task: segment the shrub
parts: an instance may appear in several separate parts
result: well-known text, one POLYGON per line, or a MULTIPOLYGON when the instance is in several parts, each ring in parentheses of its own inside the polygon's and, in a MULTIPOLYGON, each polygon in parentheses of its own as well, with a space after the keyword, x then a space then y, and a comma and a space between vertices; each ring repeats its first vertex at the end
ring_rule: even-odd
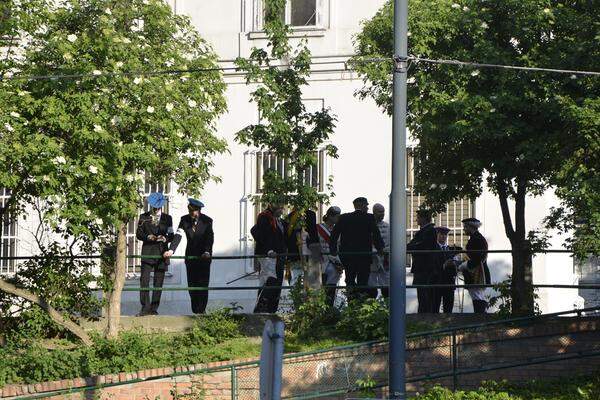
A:
MULTIPOLYGON (((27 260, 19 265, 19 273, 8 281, 31 292, 41 296, 52 306, 67 317, 77 322, 80 318, 93 319, 99 314, 101 304, 90 287, 95 278, 90 272, 94 263, 88 260, 70 258, 71 253, 56 243, 52 243, 47 246, 40 245, 41 255, 37 258, 27 260)), ((59 337, 69 337, 66 331, 54 323, 43 309, 20 298, 0 291, 0 318, 2 322, 1 332, 8 343, 29 342, 35 339, 59 337)))
POLYGON ((302 283, 302 279, 298 279, 295 286, 291 291, 290 295, 292 299, 293 307, 293 311, 288 321, 289 330, 303 340, 313 340, 332 335, 334 329, 336 324, 339 319, 339 310, 329 305, 325 291, 323 289, 314 291, 309 290, 305 291, 302 283))
POLYGON ((29 383, 113 373, 134 371, 142 369, 220 361, 257 354, 259 346, 241 338, 239 324, 229 310, 221 310, 202 317, 191 330, 182 334, 168 334, 160 333, 148 334, 135 331, 122 332, 117 339, 106 339, 97 334, 93 335, 93 346, 73 346, 71 342, 64 341, 69 347, 50 349, 42 347, 38 344, 15 342, 9 347, 0 350, 0 384, 24 382, 29 383))
POLYGON ((345 338, 358 341, 366 341, 386 338, 388 335, 388 326, 389 312, 388 301, 385 299, 358 299, 350 302, 347 307, 342 310, 340 320, 336 326, 336 331, 345 338))

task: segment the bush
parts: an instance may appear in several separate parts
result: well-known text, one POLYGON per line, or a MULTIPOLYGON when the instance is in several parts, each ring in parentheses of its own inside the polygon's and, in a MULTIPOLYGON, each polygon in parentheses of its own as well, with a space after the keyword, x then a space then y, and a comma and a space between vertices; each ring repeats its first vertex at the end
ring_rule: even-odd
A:
POLYGON ((289 330, 303 340, 315 340, 332 335, 340 314, 338 309, 329 305, 325 291, 323 289, 315 291, 305 291, 303 287, 302 279, 298 279, 295 286, 290 293, 293 305, 293 310, 288 322, 289 330))
POLYGON ((15 344, 0 351, 0 385, 23 382, 29 383, 113 373, 134 371, 142 369, 220 361, 257 354, 259 346, 242 339, 238 322, 229 310, 222 310, 202 317, 190 331, 182 334, 148 334, 132 331, 121 333, 117 339, 106 339, 98 335, 93 335, 94 344, 88 347, 76 346, 69 342, 55 342, 54 346, 65 343, 69 347, 50 349, 42 347, 38 344, 20 347, 15 344))
POLYGON ((357 341, 367 341, 387 338, 388 334, 389 307, 387 299, 358 299, 350 302, 346 308, 342 310, 340 320, 336 326, 337 331, 345 338, 357 341))
MULTIPOLYGON (((41 296, 52 306, 67 317, 77 322, 81 319, 92 319, 98 316, 101 304, 90 287, 95 278, 90 272, 95 263, 79 259, 69 258, 71 253, 56 243, 52 243, 46 247, 40 246, 41 256, 24 262, 19 267, 19 273, 8 281, 31 292, 41 296)), ((54 323, 43 309, 20 298, 0 291, 0 317, 2 324, 1 332, 8 344, 21 342, 25 343, 42 338, 69 337, 66 331, 54 323)))
POLYGON ((475 391, 466 392, 462 391, 453 392, 450 390, 437 386, 429 390, 425 393, 416 397, 416 400, 596 400, 600 399, 600 374, 583 377, 569 377, 553 381, 533 381, 529 383, 521 385, 510 384, 505 381, 500 383, 494 382, 487 382, 483 384, 481 388, 475 391))

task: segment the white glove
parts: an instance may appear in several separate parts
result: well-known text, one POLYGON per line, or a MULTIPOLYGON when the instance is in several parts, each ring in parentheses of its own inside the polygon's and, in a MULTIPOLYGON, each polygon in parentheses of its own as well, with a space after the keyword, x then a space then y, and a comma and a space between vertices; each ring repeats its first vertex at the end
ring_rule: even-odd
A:
POLYGON ((459 265, 458 269, 460 272, 464 272, 468 270, 468 263, 469 262, 465 261, 459 265))
POLYGON ((275 251, 271 250, 269 250, 267 254, 268 257, 274 258, 278 255, 277 254, 275 251))

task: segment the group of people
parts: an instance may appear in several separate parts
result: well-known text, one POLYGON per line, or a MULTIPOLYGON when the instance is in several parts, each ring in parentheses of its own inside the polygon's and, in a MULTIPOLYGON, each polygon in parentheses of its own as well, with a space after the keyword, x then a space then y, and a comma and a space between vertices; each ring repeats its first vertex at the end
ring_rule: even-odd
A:
MULTIPOLYGON (((251 232, 256 244, 255 250, 261 287, 254 312, 276 313, 287 266, 291 269, 291 285, 295 282, 298 276, 309 271, 305 266, 309 266, 315 259, 319 262, 322 273, 322 282, 331 305, 335 302, 336 288, 344 272, 349 301, 361 297, 378 297, 378 288, 384 298, 389 295, 390 264, 389 260, 390 232, 389 224, 384 221, 385 207, 375 203, 370 214, 367 198, 359 197, 353 201, 354 212, 342 214, 339 207, 333 206, 328 209, 321 224, 316 224, 316 214, 312 211, 305 212, 304 220, 300 221, 295 210, 283 219, 283 206, 269 205, 258 217, 257 223, 251 232)), ((413 285, 424 285, 417 288, 418 313, 440 313, 440 306, 445 313, 453 312, 455 288, 442 285, 455 285, 459 272, 463 275, 465 284, 482 285, 491 283, 487 262, 487 242, 478 230, 482 223, 473 217, 462 220, 465 233, 470 237, 465 251, 459 246, 450 246, 447 242, 450 229, 446 227, 436 227, 432 221, 432 213, 428 210, 418 210, 417 217, 420 228, 406 247, 412 257, 413 285), (439 284, 441 287, 426 287, 439 284)), ((487 306, 484 287, 468 288, 475 313, 485 313, 487 306)))
MULTIPOLYGON (((455 285, 458 273, 462 273, 465 285, 483 285, 490 284, 490 273, 487 264, 488 243, 479 230, 481 223, 477 218, 467 218, 462 221, 465 234, 469 237, 465 251, 460 246, 448 245, 448 236, 450 229, 446 227, 436 227, 432 221, 432 213, 428 210, 418 210, 417 215, 417 222, 420 228, 407 245, 407 250, 412 253, 412 272, 414 285, 455 285)), ((417 287, 418 313, 439 313, 441 305, 444 313, 453 313, 455 287, 417 287)), ((467 288, 473 303, 473 309, 475 313, 485 313, 487 308, 487 301, 484 287, 467 288)))
MULTIPOLYGON (((389 264, 390 226, 384 221, 385 207, 375 203, 370 214, 367 198, 359 197, 353 201, 354 211, 343 215, 339 207, 333 206, 328 209, 321 223, 317 223, 316 213, 308 209, 303 214, 294 209, 284 218, 284 206, 271 204, 259 214, 256 223, 250 231, 255 242, 256 267, 261 287, 258 294, 254 313, 273 313, 277 311, 284 278, 292 285, 302 276, 308 282, 320 281, 325 288, 329 304, 334 305, 337 287, 344 273, 349 300, 361 297, 378 297, 378 288, 384 298, 389 296, 389 264)), ((188 213, 181 217, 177 231, 173 229, 172 217, 162 211, 167 199, 162 193, 151 193, 147 199, 150 210, 139 217, 136 233, 137 240, 143 241, 140 284, 144 290, 140 291, 141 309, 138 316, 157 314, 162 291, 155 289, 150 297, 150 277, 153 272, 153 288, 161 288, 171 258, 177 249, 184 235, 187 240, 185 259, 188 287, 208 287, 214 237, 212 219, 202 213, 203 203, 196 199, 188 198, 188 213)), ((462 220, 466 234, 470 237, 466 247, 466 257, 460 247, 447 245, 449 228, 434 226, 431 212, 419 209, 417 217, 420 229, 406 247, 412 255, 413 285, 455 284, 458 272, 462 272, 466 284, 488 284, 490 280, 486 261, 487 242, 478 230, 481 224, 476 218, 462 220)), ((418 313, 438 313, 441 305, 444 312, 452 312, 454 301, 454 288, 418 287, 418 313)), ((208 298, 208 290, 190 290, 191 307, 194 314, 205 313, 208 298)), ((469 289, 475 312, 485 312, 487 305, 483 288, 469 289)))
MULTIPOLYGON (((188 199, 188 214, 181 217, 177 231, 173 229, 172 217, 161 210, 168 199, 161 193, 157 192, 149 195, 147 200, 150 210, 139 216, 136 232, 137 239, 143 242, 141 254, 142 255, 140 284, 141 288, 149 289, 150 276, 153 271, 153 288, 161 288, 172 256, 180 244, 182 237, 186 235, 187 243, 185 253, 185 259, 188 287, 208 287, 210 276, 210 269, 214 236, 212 219, 201 212, 204 205, 201 201, 192 198, 188 199)), ((141 309, 137 316, 156 315, 160 302, 162 291, 154 290, 150 299, 150 290, 141 290, 140 295, 141 309)), ((208 291, 190 290, 191 307, 193 313, 200 314, 205 312, 208 299, 208 291)))

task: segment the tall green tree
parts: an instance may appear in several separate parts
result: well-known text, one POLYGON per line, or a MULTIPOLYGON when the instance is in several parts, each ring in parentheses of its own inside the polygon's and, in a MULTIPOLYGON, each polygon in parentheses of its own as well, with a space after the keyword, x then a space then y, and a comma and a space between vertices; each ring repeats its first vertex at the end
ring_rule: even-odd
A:
MULTIPOLYGON (((248 126, 237 133, 236 139, 239 143, 270 151, 289 162, 289 168, 284 176, 279 175, 274 171, 265 171, 263 194, 255 199, 256 205, 267 203, 287 205, 302 213, 320 203, 327 202, 329 195, 308 184, 305 175, 310 168, 318 166, 317 152, 331 136, 335 127, 335 117, 329 109, 318 110, 313 112, 307 111, 302 99, 302 89, 310 75, 311 54, 304 40, 296 46, 291 45, 289 41, 290 28, 281 16, 285 14, 286 0, 266 0, 264 12, 265 18, 264 29, 268 38, 267 48, 253 48, 248 58, 239 58, 236 62, 237 66, 246 73, 246 83, 257 87, 251 92, 251 101, 257 104, 260 117, 259 123, 248 126)), ((337 158, 337 147, 327 143, 324 147, 329 156, 337 158)))
MULTIPOLYGON (((499 199, 506 235, 512 246, 512 301, 514 314, 526 314, 534 312, 532 289, 532 251, 538 242, 535 233, 527 230, 526 205, 528 196, 539 196, 560 180, 554 179, 559 171, 564 171, 563 160, 572 154, 569 142, 583 133, 577 129, 567 129, 572 123, 565 115, 567 107, 579 107, 589 112, 588 101, 598 98, 598 79, 576 76, 491 69, 462 68, 454 66, 412 62, 409 72, 409 125, 412 136, 417 140, 417 190, 426 196, 428 205, 440 211, 448 201, 462 197, 475 198, 481 194, 484 182, 499 199)), ((412 0, 409 5, 409 52, 417 57, 481 62, 485 63, 574 69, 597 68, 599 27, 594 18, 600 11, 600 3, 596 1, 524 0, 485 1, 479 0, 412 0)), ((356 66, 365 83, 358 96, 372 98, 389 114, 392 109, 390 64, 360 62, 361 57, 391 57, 393 53, 392 4, 390 0, 372 19, 365 22, 356 42, 358 54, 356 66)), ((597 135, 598 120, 590 122, 597 135)))
POLYGON ((158 183, 172 178, 182 193, 198 194, 211 177, 212 155, 226 151, 226 143, 215 135, 215 120, 226 108, 222 75, 218 70, 217 57, 184 16, 174 15, 168 5, 159 0, 134 0, 127 2, 112 0, 68 0, 51 3, 43 24, 34 32, 28 32, 21 56, 17 58, 15 68, 20 76, 47 76, 39 79, 11 79, 4 88, 9 101, 1 108, 2 138, 0 145, 0 160, 6 167, 0 173, 0 185, 18 190, 20 182, 40 182, 33 195, 44 199, 49 210, 45 217, 65 234, 84 237, 88 240, 109 242, 116 246, 114 263, 105 263, 108 325, 107 336, 114 337, 118 331, 121 292, 125 279, 127 222, 136 215, 141 205, 140 191, 145 173, 158 183), (160 70, 203 70, 192 74, 154 73, 160 70), (28 171, 21 181, 13 179, 23 170, 28 171), (66 75, 52 79, 48 75, 66 75))

